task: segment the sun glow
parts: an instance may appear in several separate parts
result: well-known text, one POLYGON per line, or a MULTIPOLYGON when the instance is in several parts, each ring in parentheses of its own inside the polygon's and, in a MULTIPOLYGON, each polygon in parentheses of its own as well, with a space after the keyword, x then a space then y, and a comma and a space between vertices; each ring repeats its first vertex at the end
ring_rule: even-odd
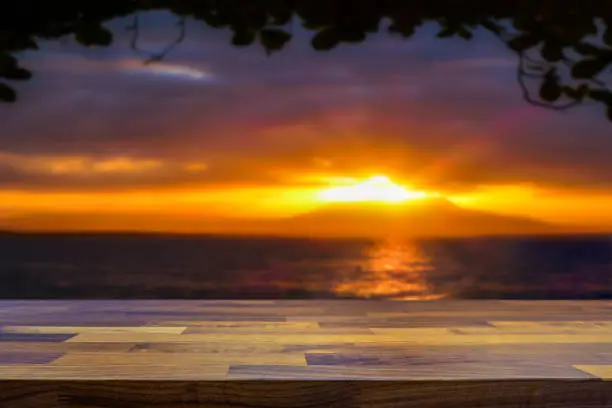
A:
POLYGON ((374 202, 401 203, 406 201, 423 199, 429 197, 436 196, 436 194, 421 191, 411 190, 395 183, 386 176, 381 175, 377 175, 352 185, 328 188, 320 192, 319 199, 326 202, 374 202))

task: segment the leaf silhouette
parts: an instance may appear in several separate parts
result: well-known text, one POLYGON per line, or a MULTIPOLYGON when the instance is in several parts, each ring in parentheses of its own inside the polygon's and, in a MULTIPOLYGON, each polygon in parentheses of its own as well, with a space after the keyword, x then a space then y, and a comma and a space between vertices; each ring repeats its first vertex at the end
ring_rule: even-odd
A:
POLYGON ((95 24, 85 24, 87 25, 82 25, 76 30, 75 34, 77 42, 88 47, 96 45, 99 46, 107 46, 111 44, 113 37, 111 32, 105 28, 95 24))
POLYGON ((612 29, 611 22, 609 22, 606 31, 604 32, 603 39, 606 44, 610 46, 612 46, 612 29))
POLYGON ((508 46, 512 49, 518 52, 522 52, 538 44, 542 40, 536 36, 532 35, 523 35, 514 38, 508 42, 508 46))
POLYGON ((0 72, 0 76, 13 80, 27 80, 31 78, 33 74, 29 71, 23 68, 19 67, 14 67, 0 72))
POLYGON ((462 38, 466 40, 470 40, 473 36, 473 35, 470 31, 463 27, 459 27, 457 31, 458 35, 462 38))
POLYGON ((612 105, 612 91, 598 89, 600 90, 591 90, 589 96, 594 100, 602 102, 608 105, 612 105))
POLYGON ((600 48, 592 44, 586 42, 582 42, 575 45, 574 48, 579 54, 587 56, 596 56, 601 55, 606 52, 605 49, 600 48))
POLYGON ((447 27, 443 29, 437 34, 438 39, 439 38, 447 38, 451 37, 455 34, 455 30, 449 27, 447 27))
POLYGON ((260 41, 268 53, 275 51, 281 50, 284 46, 290 40, 292 36, 288 33, 281 29, 278 29, 265 29, 260 32, 260 41))
POLYGON ((16 99, 16 94, 14 90, 10 87, 4 83, 0 83, 0 100, 7 102, 15 102, 17 98, 16 99))
POLYGON ((555 102, 560 98, 562 93, 562 89, 559 83, 559 79, 557 75, 551 71, 546 76, 544 80, 540 89, 540 97, 544 100, 550 102, 555 102))
POLYGON ((364 30, 358 27, 347 26, 342 28, 340 31, 340 39, 343 41, 353 43, 357 42, 361 42, 366 39, 366 34, 364 30))
POLYGON ((546 61, 551 62, 557 62, 562 60, 565 58, 562 47, 559 45, 548 42, 544 44, 541 52, 542 56, 546 61))
POLYGON ((567 86, 563 86, 562 89, 563 93, 568 96, 568 97, 577 101, 582 101, 589 93, 589 88, 586 84, 581 84, 578 88, 574 88, 567 86))
POLYGON ((591 78, 597 76, 600 72, 604 70, 608 63, 607 59, 601 58, 597 58, 595 59, 589 59, 581 61, 575 64, 572 69, 572 76, 577 79, 584 79, 591 78))
POLYGON ((330 28, 326 28, 320 31, 315 35, 311 41, 313 47, 317 50, 330 50, 339 44, 340 40, 340 31, 336 28, 332 27, 330 28))
POLYGON ((255 41, 256 35, 255 31, 250 29, 242 28, 237 28, 234 32, 232 39, 232 44, 236 46, 249 46, 255 41))

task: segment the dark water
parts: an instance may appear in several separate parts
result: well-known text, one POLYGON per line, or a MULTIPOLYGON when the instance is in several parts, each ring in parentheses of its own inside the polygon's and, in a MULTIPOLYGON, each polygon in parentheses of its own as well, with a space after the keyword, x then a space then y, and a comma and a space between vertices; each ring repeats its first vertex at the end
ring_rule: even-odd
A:
POLYGON ((612 298, 612 236, 598 236, 542 238, 489 238, 433 240, 333 240, 151 235, 29 235, 0 234, 0 298, 344 298, 365 297, 401 299, 458 298, 590 299, 612 298))

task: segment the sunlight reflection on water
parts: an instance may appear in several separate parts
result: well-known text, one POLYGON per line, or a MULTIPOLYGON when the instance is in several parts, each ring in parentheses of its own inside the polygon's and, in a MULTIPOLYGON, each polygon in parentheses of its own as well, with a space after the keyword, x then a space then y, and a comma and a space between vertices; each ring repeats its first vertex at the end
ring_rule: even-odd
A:
POLYGON ((419 245, 413 241, 394 238, 389 238, 379 241, 363 250, 364 266, 356 266, 353 273, 345 273, 335 288, 335 292, 341 296, 355 296, 369 298, 391 298, 400 300, 419 300, 438 299, 446 296, 441 293, 435 293, 427 281, 427 273, 434 270, 431 260, 419 245))

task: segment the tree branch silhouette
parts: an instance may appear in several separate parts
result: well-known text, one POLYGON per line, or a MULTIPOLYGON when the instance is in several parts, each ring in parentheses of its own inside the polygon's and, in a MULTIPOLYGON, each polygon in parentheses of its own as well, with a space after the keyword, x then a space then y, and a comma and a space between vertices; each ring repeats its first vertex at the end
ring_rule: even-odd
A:
POLYGON ((139 47, 140 29, 139 13, 135 13, 132 25, 128 26, 126 30, 134 32, 133 33, 130 43, 130 48, 135 52, 148 54, 148 58, 143 61, 144 65, 162 61, 176 46, 183 42, 186 36, 186 17, 181 17, 176 25, 179 27, 179 33, 176 39, 166 46, 162 51, 154 53, 154 52, 144 50, 139 47))
POLYGON ((145 55, 144 64, 160 62, 185 39, 188 18, 217 29, 227 29, 233 34, 231 44, 238 47, 251 46, 258 43, 268 55, 280 51, 294 38, 293 24, 299 21, 305 29, 314 33, 310 43, 316 51, 326 52, 345 44, 361 43, 380 30, 383 21, 391 21, 386 31, 409 40, 424 23, 435 23, 441 28, 436 37, 471 39, 476 29, 482 27, 495 34, 503 45, 516 53, 518 61, 516 76, 520 91, 527 102, 536 106, 563 111, 590 100, 605 106, 608 118, 612 121, 612 93, 610 89, 612 70, 612 5, 600 0, 583 0, 560 5, 549 0, 467 0, 460 5, 454 0, 202 0, 195 1, 175 0, 91 0, 87 2, 75 2, 71 0, 10 0, 0 6, 0 101, 13 102, 18 98, 12 82, 30 79, 31 72, 19 66, 17 57, 21 51, 36 50, 38 39, 57 40, 73 34, 78 43, 88 47, 111 45, 114 36, 102 24, 115 18, 133 15, 130 48, 145 55), (165 10, 179 16, 177 37, 160 51, 144 50, 140 45, 141 24, 139 12, 165 10), (535 94, 529 84, 539 82, 539 93, 535 94))

